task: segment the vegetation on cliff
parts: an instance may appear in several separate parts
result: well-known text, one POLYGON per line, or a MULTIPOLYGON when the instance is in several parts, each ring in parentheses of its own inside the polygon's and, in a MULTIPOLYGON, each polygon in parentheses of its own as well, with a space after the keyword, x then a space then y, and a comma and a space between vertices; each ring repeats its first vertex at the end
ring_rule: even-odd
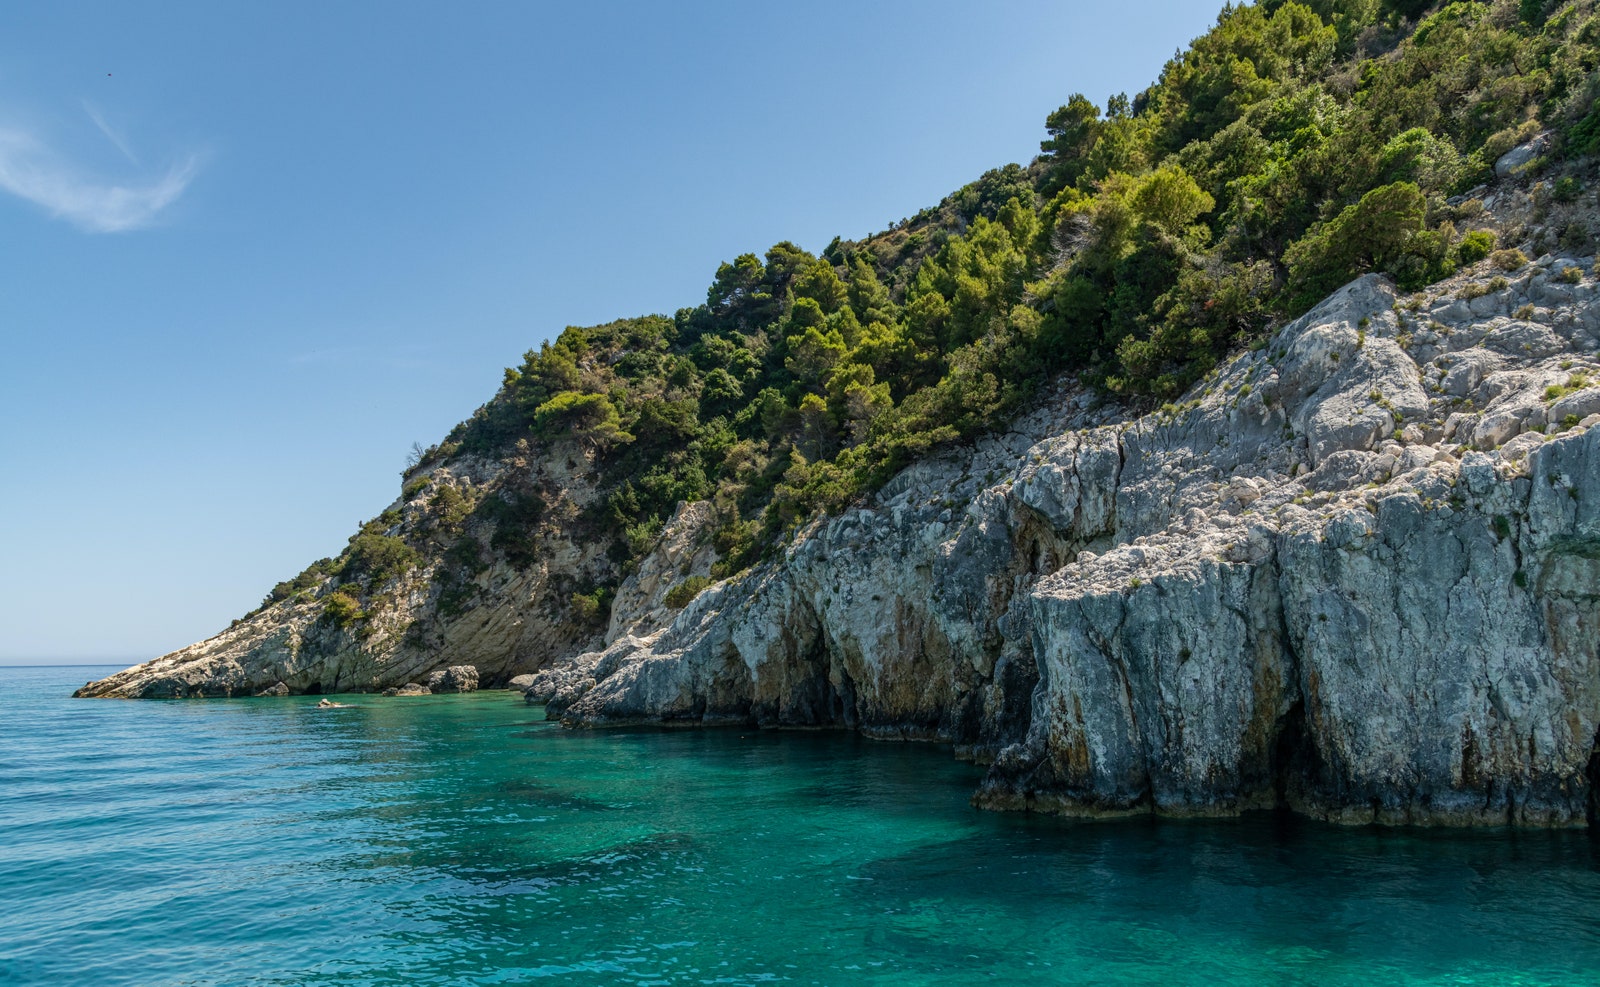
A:
MULTIPOLYGON (((555 520, 607 542, 619 572, 647 550, 679 500, 713 503, 719 576, 746 568, 805 517, 846 504, 925 451, 1003 421, 1049 380, 1069 372, 1126 401, 1157 402, 1175 397, 1224 358, 1363 271, 1388 271, 1406 288, 1434 282, 1499 246, 1486 231, 1471 229, 1479 207, 1469 195, 1506 151, 1548 130, 1546 149, 1525 174, 1600 150, 1600 19, 1594 0, 1430 4, 1413 0, 1269 0, 1224 8, 1215 27, 1168 63, 1150 89, 1097 106, 1079 94, 1048 115, 1039 157, 991 171, 931 208, 861 241, 833 241, 818 257, 788 242, 721 264, 700 306, 565 331, 507 371, 499 393, 407 471, 408 482, 462 454, 512 463, 568 446, 594 466, 601 495, 574 516, 560 516, 560 492, 511 481, 475 501, 440 490, 436 526, 421 532, 370 524, 344 555, 274 589, 269 604, 330 577, 374 583, 411 565, 417 548, 437 555, 441 611, 492 550, 521 567, 538 561, 534 527, 555 520)), ((587 621, 603 620, 610 587, 596 584, 573 593, 573 609, 587 621)))

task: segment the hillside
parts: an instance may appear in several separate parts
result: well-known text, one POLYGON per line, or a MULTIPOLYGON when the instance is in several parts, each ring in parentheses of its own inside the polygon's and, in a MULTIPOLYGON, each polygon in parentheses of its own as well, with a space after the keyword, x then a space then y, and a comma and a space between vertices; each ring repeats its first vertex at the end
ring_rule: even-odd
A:
POLYGON ((984 803, 1106 810, 1230 811, 1283 799, 1324 815, 1379 804, 1395 819, 1571 822, 1584 817, 1596 719, 1589 687, 1545 689, 1526 759, 1478 707, 1522 728, 1503 693, 1475 686, 1502 644, 1533 669, 1594 667, 1581 604, 1600 591, 1585 560, 1589 496, 1600 484, 1585 460, 1593 352, 1594 157, 1600 149, 1600 19, 1593 3, 1328 3, 1231 6, 1142 93, 1097 107, 1079 95, 1048 116, 1039 158, 994 170, 890 230, 812 255, 788 242, 720 265, 702 306, 563 332, 508 371, 497 395, 405 470, 400 497, 331 558, 276 586, 260 608, 214 638, 86 687, 79 694, 152 697, 375 690, 469 663, 491 684, 538 671, 537 695, 574 722, 738 719, 949 739, 996 763, 984 803), (1316 702, 1337 663, 1372 653, 1419 676, 1438 651, 1430 676, 1457 686, 1451 750, 1395 789, 1393 766, 1443 736, 1316 732, 1341 717, 1316 702), (1350 516, 1386 519, 1421 509, 1440 541, 1376 556, 1415 582, 1348 582, 1345 559, 1317 555, 1350 516), (1170 650, 1235 718, 1225 723, 1169 709, 1176 680, 1130 670, 1170 650), (1071 684, 1086 655, 1111 656, 1127 719, 1087 725, 1114 682, 1071 684), (1394 594, 1412 594, 1426 620, 1391 626, 1412 653, 1367 627, 1394 594), (1441 606, 1517 638, 1446 633, 1431 614, 1441 606), (1438 569, 1429 555, 1451 540, 1470 561, 1438 569), (1575 514, 1556 519, 1544 488, 1567 490, 1575 514), (1322 772, 1290 794, 1288 761, 1322 772), (1178 738, 1149 733, 1150 717, 1178 726, 1178 738))

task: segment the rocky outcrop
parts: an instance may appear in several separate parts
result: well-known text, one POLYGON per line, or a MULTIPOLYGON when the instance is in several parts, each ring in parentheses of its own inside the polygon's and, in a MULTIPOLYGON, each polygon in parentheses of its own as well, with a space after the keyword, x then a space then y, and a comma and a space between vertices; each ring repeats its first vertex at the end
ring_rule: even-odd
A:
POLYGON ((464 693, 478 690, 479 678, 476 667, 469 665, 457 665, 433 672, 427 677, 426 686, 431 693, 464 693))
POLYGON ((711 505, 705 502, 681 503, 664 528, 654 547, 618 588, 613 604, 605 642, 609 645, 625 634, 642 634, 665 626, 678 612, 668 601, 674 590, 689 579, 708 580, 717 555, 709 542, 714 520, 711 505))
MULTIPOLYGON (((847 510, 803 527, 775 560, 714 584, 709 505, 683 504, 627 574, 599 548, 596 475, 578 446, 486 464, 461 454, 418 473, 371 531, 428 547, 419 564, 396 574, 308 574, 280 599, 211 639, 86 686, 79 695, 161 697, 375 691, 416 694, 514 683, 570 726, 668 723, 850 728, 875 737, 944 740, 988 766, 978 805, 1088 815, 1223 815, 1278 806, 1341 822, 1570 826, 1595 817, 1600 766, 1600 296, 1591 257, 1546 257, 1513 271, 1480 268, 1408 297, 1375 275, 1351 283, 1256 350, 1236 356, 1178 401, 1137 416, 1067 382, 1006 430, 926 457, 847 510), (606 627, 599 624, 603 588, 619 584, 606 627)), ((1487 196, 1505 216, 1535 215, 1533 196, 1504 187, 1487 196)))
POLYGON ((432 695, 432 690, 427 686, 417 683, 407 683, 401 686, 393 687, 383 690, 382 695, 386 697, 410 697, 432 695))
POLYGON ((398 575, 352 580, 323 576, 279 602, 271 602, 214 637, 86 685, 74 695, 91 697, 166 698, 253 695, 279 682, 293 694, 371 692, 426 679, 430 673, 467 662, 476 667, 484 683, 497 684, 604 642, 603 628, 572 608, 575 589, 613 579, 615 566, 598 540, 585 537, 569 523, 595 498, 593 467, 578 449, 559 445, 551 456, 490 463, 461 455, 412 477, 403 496, 366 529, 429 546, 417 565, 398 575), (360 611, 340 619, 327 605, 334 596, 347 598, 360 611), (500 538, 505 528, 515 528, 515 539, 500 538))
POLYGON ((1344 822, 1578 825, 1592 812, 1592 763, 1600 764, 1600 447, 1597 344, 1600 316, 1590 258, 1545 258, 1508 280, 1483 271, 1403 299, 1375 275, 1353 282, 1256 351, 1236 358, 1179 403, 1128 421, 1070 388, 1009 431, 914 465, 862 506, 803 530, 781 560, 706 590, 664 628, 642 628, 536 676, 528 697, 572 725, 673 721, 845 726, 874 735, 947 739, 991 765, 978 804, 1097 815, 1145 812, 1216 815, 1277 805, 1344 822))

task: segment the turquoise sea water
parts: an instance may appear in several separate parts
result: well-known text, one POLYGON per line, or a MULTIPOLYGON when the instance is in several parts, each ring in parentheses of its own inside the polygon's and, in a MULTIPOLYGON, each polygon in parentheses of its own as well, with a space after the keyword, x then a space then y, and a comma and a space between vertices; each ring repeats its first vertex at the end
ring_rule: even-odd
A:
POLYGON ((966 802, 978 774, 938 746, 874 743, 843 734, 735 731, 566 732, 506 692, 403 700, 348 696, 352 709, 319 710, 306 698, 131 703, 66 699, 71 688, 110 669, 0 669, 0 984, 166 985, 611 984, 1353 984, 1600 984, 1600 850, 1582 833, 1422 833, 1341 829, 1271 818, 1215 823, 1084 823, 975 812, 966 802))

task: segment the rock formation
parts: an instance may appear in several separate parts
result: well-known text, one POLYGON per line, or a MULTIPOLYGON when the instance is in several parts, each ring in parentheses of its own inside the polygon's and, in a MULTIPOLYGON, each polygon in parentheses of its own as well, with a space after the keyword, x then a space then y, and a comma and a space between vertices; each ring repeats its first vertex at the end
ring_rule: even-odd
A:
POLYGON ((427 686, 415 682, 385 689, 382 694, 386 697, 410 697, 432 695, 432 690, 427 686))
POLYGON ((517 566, 508 550, 450 576, 448 540, 418 568, 364 588, 359 626, 329 618, 330 581, 316 582, 209 640, 86 686, 79 695, 145 697, 373 691, 455 691, 515 681, 571 726, 671 722, 851 727, 872 736, 944 740, 989 766, 977 804, 1078 814, 1219 815, 1276 805, 1343 822, 1580 825, 1595 814, 1600 752, 1600 295, 1590 257, 1546 257, 1510 271, 1479 267, 1407 298, 1376 275, 1354 281, 1260 347, 1222 366, 1180 401, 1136 416, 1068 382, 1006 431, 925 457, 849 510, 805 526, 778 558, 692 595, 712 572, 703 505, 684 504, 616 594, 607 628, 590 619, 581 589, 616 571, 576 522, 595 489, 580 449, 510 466, 458 457, 433 468, 384 517, 409 531, 454 531, 447 506, 539 490, 538 564, 517 566))
POLYGON ((1508 278, 1464 277, 1404 300, 1375 275, 1358 280, 1279 333, 1264 350, 1240 355, 1180 403, 1128 421, 1070 389, 1008 432, 912 466, 867 504, 807 528, 779 561, 707 590, 668 625, 637 624, 606 647, 540 673, 528 695, 574 726, 673 721, 849 726, 873 735, 949 740, 991 764, 978 804, 1099 815, 1149 811, 1211 815, 1281 805, 1342 822, 1581 825, 1591 811, 1600 711, 1600 438, 1599 307, 1589 258, 1545 258, 1508 278))
POLYGON ((472 665, 457 665, 430 673, 426 681, 426 688, 432 693, 460 693, 477 691, 479 681, 478 670, 472 665))

